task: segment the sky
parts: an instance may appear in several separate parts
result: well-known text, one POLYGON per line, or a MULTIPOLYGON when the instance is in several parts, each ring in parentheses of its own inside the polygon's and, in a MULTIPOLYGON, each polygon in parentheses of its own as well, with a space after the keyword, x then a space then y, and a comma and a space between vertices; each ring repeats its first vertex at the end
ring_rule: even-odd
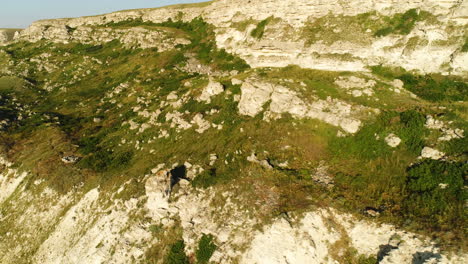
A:
POLYGON ((34 21, 42 19, 85 16, 101 14, 127 9, 144 8, 156 7, 175 4, 202 2, 207 0, 0 0, 0 28, 25 28, 34 21))

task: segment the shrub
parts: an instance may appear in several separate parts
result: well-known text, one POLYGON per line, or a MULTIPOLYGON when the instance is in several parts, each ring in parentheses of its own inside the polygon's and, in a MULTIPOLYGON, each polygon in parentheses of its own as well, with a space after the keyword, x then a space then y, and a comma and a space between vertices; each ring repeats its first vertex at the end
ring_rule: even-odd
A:
POLYGON ((427 130, 424 125, 426 121, 425 116, 421 113, 415 110, 410 110, 400 113, 400 121, 403 126, 401 130, 400 128, 399 134, 405 143, 409 151, 417 155, 418 155, 424 146, 424 142, 423 138, 427 130))
POLYGON ((461 51, 464 52, 468 52, 468 36, 466 39, 465 37, 465 42, 463 46, 462 47, 461 51))
POLYGON ((191 182, 193 187, 198 188, 207 188, 216 184, 218 180, 217 177, 215 168, 211 168, 211 169, 205 171, 199 175, 191 182))
POLYGON ((402 14, 396 14, 392 17, 387 20, 386 26, 376 31, 374 35, 377 37, 385 36, 393 33, 394 34, 406 35, 410 33, 413 29, 415 25, 418 21, 422 20, 429 15, 428 13, 421 11, 420 12, 415 9, 411 9, 402 14))
POLYGON ((169 252, 165 259, 164 263, 167 264, 189 264, 190 262, 188 258, 185 253, 185 244, 183 240, 178 240, 178 241, 174 243, 171 247, 169 252))
POLYGON ((115 153, 109 150, 98 148, 98 150, 87 156, 80 161, 80 164, 82 167, 91 169, 97 172, 103 172, 114 169, 118 169, 126 167, 129 164, 133 157, 133 151, 127 151, 119 153, 115 153))
POLYGON ((197 263, 201 264, 205 264, 209 263, 209 261, 217 247, 213 242, 213 237, 214 236, 210 235, 203 234, 199 242, 197 252, 196 250, 196 255, 197 263))
POLYGON ((466 100, 468 95, 468 84, 465 82, 456 80, 449 77, 434 75, 419 76, 406 73, 398 77, 405 83, 405 88, 409 90, 422 98, 433 102, 437 102, 447 100, 452 100, 459 101, 466 100))
POLYGON ((467 100, 468 94, 468 84, 461 78, 453 76, 443 76, 439 74, 418 75, 409 73, 402 68, 391 68, 380 65, 371 67, 373 73, 389 79, 397 78, 403 81, 405 89, 409 90, 423 99, 433 102, 448 101, 462 101, 467 100))
POLYGON ((258 23, 255 29, 251 32, 251 36, 255 38, 260 39, 263 37, 266 25, 270 22, 270 18, 268 18, 258 23))
POLYGON ((463 205, 468 196, 464 187, 464 177, 468 171, 468 165, 462 162, 451 162, 431 160, 426 160, 421 163, 409 168, 407 172, 407 188, 409 193, 408 198, 404 200, 404 205, 407 213, 424 219, 434 225, 447 224, 451 221, 461 223, 463 222, 463 205))

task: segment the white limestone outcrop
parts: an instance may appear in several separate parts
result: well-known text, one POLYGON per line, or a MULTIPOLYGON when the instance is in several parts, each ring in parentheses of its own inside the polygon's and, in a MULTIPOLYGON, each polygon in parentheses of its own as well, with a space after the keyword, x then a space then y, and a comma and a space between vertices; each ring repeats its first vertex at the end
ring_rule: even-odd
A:
POLYGON ((391 147, 394 148, 398 146, 401 142, 401 139, 397 136, 395 134, 391 133, 385 138, 385 142, 391 147))
POLYGON ((207 103, 210 103, 211 101, 211 97, 219 94, 223 92, 224 90, 223 86, 222 84, 211 79, 210 78, 208 85, 203 89, 202 93, 198 99, 196 100, 201 101, 203 101, 207 103))
POLYGON ((421 157, 423 158, 427 158, 431 159, 438 160, 444 157, 445 155, 446 154, 436 149, 429 147, 424 147, 421 153, 421 157))
POLYGON ((371 109, 361 106, 351 105, 337 99, 328 98, 325 100, 314 98, 309 102, 302 100, 298 93, 286 87, 252 79, 253 80, 247 80, 242 84, 241 89, 242 94, 238 107, 240 114, 253 117, 264 110, 268 110, 264 115, 269 118, 277 118, 283 113, 288 113, 297 118, 307 118, 318 119, 331 125, 339 127, 348 133, 356 133, 362 124, 358 117, 368 112, 372 112, 371 109), (269 107, 265 109, 266 102, 270 102, 269 107))
MULTIPOLYGON (((91 41, 89 36, 99 39, 106 39, 114 35, 129 43, 142 43, 141 47, 155 47, 154 40, 160 43, 161 33, 138 28, 123 30, 95 27, 112 21, 118 22, 130 19, 142 19, 143 21, 162 22, 168 19, 178 19, 182 13, 182 20, 188 21, 199 16, 217 27, 216 39, 218 46, 238 55, 244 59, 253 67, 282 67, 293 64, 306 68, 347 71, 365 71, 367 65, 385 64, 391 66, 400 66, 410 70, 419 70, 423 72, 449 72, 461 75, 468 73, 468 53, 460 51, 465 42, 464 34, 467 22, 468 2, 456 0, 429 0, 425 1, 411 0, 403 2, 394 0, 357 0, 349 1, 335 0, 331 1, 287 0, 252 1, 246 0, 218 0, 200 7, 171 7, 125 11, 90 17, 36 21, 19 35, 19 39, 34 41, 43 38, 59 41, 75 40, 80 41, 91 41), (413 8, 426 11, 436 16, 439 21, 435 24, 422 22, 417 24, 414 30, 408 35, 392 35, 376 38, 364 31, 357 41, 340 40, 330 44, 319 42, 309 45, 301 36, 304 26, 309 22, 328 15, 341 16, 355 16, 363 13, 376 11, 378 14, 390 16, 396 13, 402 13, 413 8), (233 27, 233 23, 251 20, 255 23, 269 17, 280 18, 278 25, 271 25, 274 29, 259 40, 252 38, 249 32, 256 26, 250 25, 244 33, 233 27), (71 33, 69 28, 76 29, 71 33), (451 25, 452 29, 446 30, 451 25)), ((322 26, 331 28, 337 32, 349 33, 346 24, 343 28, 332 24, 322 26)), ((184 40, 170 39, 165 44, 173 42, 184 44, 184 40)))

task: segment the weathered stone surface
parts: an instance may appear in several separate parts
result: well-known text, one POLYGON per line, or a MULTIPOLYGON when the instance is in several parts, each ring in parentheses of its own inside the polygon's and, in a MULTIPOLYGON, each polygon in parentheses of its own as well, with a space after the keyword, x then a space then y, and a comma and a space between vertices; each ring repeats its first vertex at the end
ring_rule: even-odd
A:
POLYGON ((391 147, 394 148, 398 146, 401 142, 401 139, 397 136, 395 134, 391 133, 385 138, 385 142, 391 147))
POLYGON ((6 31, 0 30, 0 44, 7 42, 9 40, 6 31))
MULTIPOLYGON (((179 16, 179 12, 183 13, 182 19, 187 21, 199 16, 218 27, 217 45, 241 56, 253 67, 282 67, 292 64, 307 68, 348 71, 367 71, 366 66, 380 64, 403 67, 410 70, 414 69, 426 72, 444 72, 450 69, 452 74, 466 74, 468 70, 468 53, 459 51, 464 42, 463 33, 468 20, 466 16, 468 5, 467 1, 448 0, 442 1, 430 0, 426 1, 410 0, 403 3, 393 0, 314 1, 302 0, 274 0, 262 1, 234 0, 218 0, 204 7, 198 7, 177 9, 172 7, 155 9, 125 11, 91 17, 39 21, 34 23, 20 35, 19 39, 35 41, 43 37, 62 42, 70 40, 66 25, 77 29, 72 34, 78 40, 85 41, 92 25, 100 25, 113 21, 117 22, 129 19, 141 18, 145 21, 162 22, 170 18, 175 19, 179 16), (391 15, 404 12, 412 8, 421 9, 439 16, 441 25, 436 25, 421 23, 407 36, 394 35, 373 39, 366 45, 344 41, 338 41, 332 44, 318 43, 309 46, 297 36, 307 22, 330 14, 352 16, 372 11, 385 15, 391 15), (266 36, 260 40, 253 39, 248 32, 240 32, 231 26, 231 22, 242 21, 250 19, 260 21, 271 16, 281 18, 281 26, 274 34, 266 36), (416 48, 411 47, 410 40, 416 37, 423 40, 419 43, 427 43, 416 48), (457 29, 451 31, 451 37, 444 31, 447 24, 457 25, 457 29), (458 41, 450 43, 449 38, 457 35, 458 41), (448 45, 438 45, 438 40, 447 41, 448 45), (291 32, 295 32, 296 37, 290 37, 291 32)), ((157 33, 146 32, 142 29, 134 29, 138 32, 117 33, 127 35, 121 37, 129 46, 138 43, 144 47, 162 46, 156 43, 162 38, 157 33), (145 41, 146 35, 151 36, 149 41, 145 41)), ((108 28, 97 30, 98 39, 107 39, 108 28)), ((166 43, 174 43, 174 38, 166 43)), ((253 30, 251 26, 246 30, 253 30)))
POLYGON ((89 44, 97 44, 106 43, 111 41, 117 39, 128 47, 153 48, 158 48, 159 52, 171 49, 180 44, 185 45, 191 42, 186 39, 174 36, 172 32, 161 30, 149 30, 142 27, 135 27, 127 29, 99 28, 95 28, 87 26, 81 26, 71 31, 67 28, 67 25, 58 24, 46 25, 40 25, 33 24, 19 35, 19 39, 22 39, 34 42, 44 39, 49 39, 56 43, 67 43, 74 41, 89 44))
POLYGON ((223 92, 224 90, 223 86, 222 84, 211 79, 210 78, 208 85, 203 89, 202 93, 198 99, 199 101, 203 101, 207 103, 210 103, 211 101, 211 97, 219 94, 223 92))
POLYGON ((423 158, 427 158, 431 159, 438 160, 445 156, 445 153, 442 152, 436 149, 429 147, 424 147, 421 153, 421 157, 423 158))
POLYGON ((327 123, 341 128, 348 133, 356 133, 361 125, 361 121, 357 117, 361 113, 370 110, 360 106, 354 106, 339 100, 330 98, 324 100, 313 98, 311 102, 306 102, 294 91, 280 85, 275 85, 257 80, 246 80, 241 87, 242 96, 238 106, 240 114, 254 117, 265 109, 262 107, 268 102, 270 102, 269 110, 264 114, 269 118, 276 118, 283 113, 288 113, 297 118, 311 118, 320 120, 327 123))

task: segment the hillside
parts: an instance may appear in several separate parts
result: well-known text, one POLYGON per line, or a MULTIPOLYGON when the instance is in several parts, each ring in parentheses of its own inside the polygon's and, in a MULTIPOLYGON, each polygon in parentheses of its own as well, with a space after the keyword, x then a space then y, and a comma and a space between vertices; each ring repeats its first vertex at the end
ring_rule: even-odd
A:
POLYGON ((343 1, 270 0, 266 1, 220 0, 198 4, 123 11, 99 16, 37 21, 0 47, 0 263, 384 263, 464 263, 468 261, 466 238, 467 158, 468 34, 468 3, 462 0, 426 1, 357 0, 343 1))
POLYGON ((23 29, 2 28, 0 28, 0 44, 13 40, 15 36, 15 34, 19 34, 19 32, 23 29), (16 33, 17 31, 18 33, 16 33))

